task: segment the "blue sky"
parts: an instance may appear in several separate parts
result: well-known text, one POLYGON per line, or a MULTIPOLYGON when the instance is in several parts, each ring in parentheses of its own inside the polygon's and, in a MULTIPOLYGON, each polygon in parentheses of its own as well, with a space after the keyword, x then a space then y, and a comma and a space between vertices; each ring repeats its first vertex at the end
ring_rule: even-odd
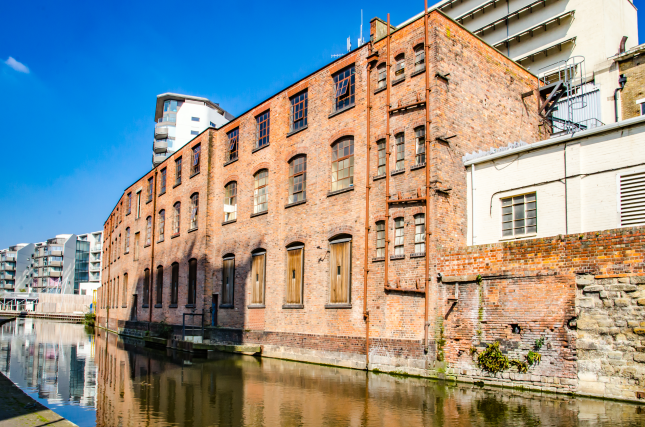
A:
MULTIPOLYGON (((0 118, 3 155, 0 177, 0 249, 21 242, 36 242, 64 233, 84 233, 102 229, 103 222, 126 187, 150 169, 156 94, 175 92, 207 97, 236 116, 278 91, 331 61, 331 54, 345 52, 346 37, 351 36, 354 46, 359 35, 360 9, 364 9, 364 35, 369 38, 369 20, 376 15, 382 18, 389 12, 395 25, 423 10, 423 1, 389 2, 378 0, 368 2, 348 1, 331 7, 322 2, 287 2, 143 1, 21 1, 3 2, 0 30, 0 118), (19 63, 5 64, 10 57, 19 63)), ((645 0, 634 0, 639 9, 645 6, 645 0)), ((640 25, 640 41, 645 36, 640 25)))

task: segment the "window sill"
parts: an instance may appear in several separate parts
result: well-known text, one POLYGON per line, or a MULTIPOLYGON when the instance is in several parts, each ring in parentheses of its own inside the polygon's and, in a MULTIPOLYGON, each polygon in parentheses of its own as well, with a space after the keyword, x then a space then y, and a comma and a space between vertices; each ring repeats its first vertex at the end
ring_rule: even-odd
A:
POLYGON ((302 304, 284 304, 282 307, 282 309, 304 309, 304 305, 302 304))
POLYGON ((261 150, 269 146, 270 144, 271 143, 266 143, 266 144, 259 147, 257 147, 252 150, 252 154, 261 150))
POLYGON ((122 305, 121 308, 127 308, 127 305, 122 305))
POLYGON ((373 93, 376 94, 386 90, 387 88, 387 86, 383 86, 385 87, 377 88, 376 91, 375 89, 373 93))
POLYGON ((166 193, 165 189, 164 191, 159 194, 158 193, 158 197, 160 197, 166 193))
POLYGON ((225 167, 229 165, 238 161, 238 158, 234 158, 236 159, 229 160, 225 162, 223 166, 225 167))
POLYGON ((352 307, 351 303, 337 304, 327 303, 329 304, 325 304, 325 309, 351 309, 352 307))
POLYGON ((374 257, 372 260, 372 262, 383 262, 385 261, 385 257, 374 257))
POLYGON ((405 259, 405 255, 391 255, 390 258, 390 260, 398 260, 405 259))
POLYGON ((181 185, 181 181, 179 182, 174 184, 172 188, 174 189, 175 188, 180 185, 181 185))
POLYGON ((151 246, 151 244, 147 244, 147 245, 142 246, 145 248, 146 248, 150 246, 151 246))
POLYGON ((155 243, 159 244, 165 241, 164 240, 164 239, 160 240, 159 240, 155 243))
POLYGON ((304 200, 293 202, 285 205, 285 209, 300 205, 305 204, 307 201, 307 199, 304 199, 304 200))
POLYGON ((161 308, 163 307, 162 304, 157 303, 157 304, 154 305, 154 308, 161 308))
POLYGON ((403 169, 394 170, 390 172, 390 176, 392 176, 404 173, 405 171, 404 167, 403 169))
POLYGON ((233 220, 231 220, 222 222, 222 226, 234 223, 238 220, 235 219, 233 220))
POLYGON ((171 239, 173 239, 180 236, 180 235, 178 232, 177 234, 173 234, 171 237, 171 239))
POLYGON ((218 308, 233 309, 234 307, 234 305, 232 304, 222 304, 218 306, 220 307, 218 308))
POLYGON ((404 74, 403 76, 395 79, 391 82, 391 86, 394 86, 404 81, 405 81, 406 78, 404 74))
POLYGON ((251 304, 246 307, 249 309, 262 309, 266 308, 264 304, 251 304))
POLYGON ((196 176, 200 174, 200 171, 196 171, 198 172, 195 172, 189 176, 189 179, 191 179, 196 176))
POLYGON ((197 306, 194 304, 187 304, 186 303, 185 308, 194 308, 197 306))
POLYGON ((177 308, 178 306, 178 304, 171 304, 170 303, 169 308, 177 308))
POLYGON ((418 169, 425 168, 426 164, 427 163, 422 163, 420 164, 414 165, 410 167, 410 171, 416 170, 418 169))
MULTIPOLYGON (((129 254, 129 250, 127 251, 125 251, 124 254, 125 255, 129 254)), ((99 262, 100 260, 99 261, 95 261, 95 262, 99 262)))
POLYGON ((328 192, 327 197, 336 196, 334 195, 340 194, 351 191, 354 191, 354 187, 352 186, 339 190, 335 190, 335 191, 328 192))
POLYGON ((149 308, 149 305, 148 304, 144 304, 143 303, 142 308, 149 308))
POLYGON ((516 236, 511 236, 503 238, 500 238, 499 241, 509 241, 525 239, 529 238, 533 238, 537 236, 537 233, 530 233, 532 234, 527 234, 516 236))
POLYGON ((249 216, 252 218, 268 214, 268 210, 265 210, 265 211, 254 213, 249 216))
POLYGON ((416 71, 412 72, 410 76, 412 77, 425 73, 425 67, 421 69, 416 71))
POLYGON ((131 214, 131 212, 129 212, 124 215, 127 216, 131 214))
POLYGON ((421 252, 423 253, 414 253, 410 254, 410 258, 425 258, 425 252, 421 252))
POLYGON ((198 227, 195 227, 190 229, 186 232, 190 233, 198 230, 198 227))
POLYGON ((352 104, 342 108, 341 109, 331 113, 328 117, 329 119, 340 114, 344 112, 352 109, 355 107, 355 103, 353 104, 352 104))
POLYGON ((152 202, 152 199, 148 199, 150 200, 146 201, 146 204, 148 204, 152 202))
POLYGON ((382 174, 374 176, 373 177, 373 181, 378 181, 376 180, 384 179, 386 176, 386 174, 382 174))
POLYGON ((288 133, 287 133, 286 137, 290 137, 291 136, 307 129, 308 127, 308 125, 306 125, 297 130, 291 131, 288 133))

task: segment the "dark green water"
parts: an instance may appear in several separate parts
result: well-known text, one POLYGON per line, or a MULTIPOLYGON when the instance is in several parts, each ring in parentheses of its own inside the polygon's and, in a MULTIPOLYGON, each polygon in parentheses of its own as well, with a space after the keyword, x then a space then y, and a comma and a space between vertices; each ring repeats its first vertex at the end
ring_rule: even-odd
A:
POLYGON ((221 355, 214 359, 191 359, 188 354, 146 349, 137 340, 124 340, 102 331, 95 336, 87 333, 82 326, 29 319, 20 319, 3 326, 0 335, 0 369, 24 390, 58 413, 81 426, 423 426, 645 426, 645 406, 597 400, 501 389, 483 389, 476 386, 444 384, 416 378, 407 378, 247 356, 221 355))

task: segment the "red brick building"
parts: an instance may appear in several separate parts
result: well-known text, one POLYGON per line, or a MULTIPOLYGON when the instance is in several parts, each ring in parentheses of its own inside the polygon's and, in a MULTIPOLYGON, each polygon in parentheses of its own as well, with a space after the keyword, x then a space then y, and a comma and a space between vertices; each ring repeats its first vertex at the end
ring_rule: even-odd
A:
POLYGON ((545 138, 538 115, 537 78, 437 10, 396 29, 375 18, 370 29, 373 40, 268 99, 219 129, 208 129, 124 191, 104 226, 104 282, 99 292, 98 324, 112 330, 142 331, 163 321, 181 326, 185 313, 203 313, 208 339, 215 341, 248 341, 263 344, 266 355, 365 368, 367 352, 371 363, 425 369, 456 346, 443 344, 446 290, 437 280, 443 254, 466 245, 466 175, 461 159, 463 154, 499 146, 521 139, 531 143, 545 138))

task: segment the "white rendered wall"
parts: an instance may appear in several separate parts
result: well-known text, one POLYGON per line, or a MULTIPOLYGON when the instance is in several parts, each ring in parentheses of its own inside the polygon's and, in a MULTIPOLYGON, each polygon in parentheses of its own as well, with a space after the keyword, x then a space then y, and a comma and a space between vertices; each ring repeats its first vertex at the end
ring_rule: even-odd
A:
MULTIPOLYGON (((640 118, 634 125, 567 142, 563 142, 531 151, 520 152, 490 161, 475 164, 474 183, 474 198, 472 182, 472 166, 467 166, 468 200, 468 243, 482 244, 495 243, 509 238, 502 238, 501 198, 536 192, 538 234, 518 238, 535 238, 603 230, 621 227, 618 209, 617 175, 645 171, 645 121, 640 118), (567 193, 565 205, 565 144, 566 150, 567 193), (596 174, 609 168, 614 170, 596 174), (473 243, 473 226, 475 237, 473 243)), ((634 123, 634 118, 624 123, 634 123)))
POLYGON ((175 135, 175 140, 173 145, 168 147, 170 151, 176 151, 195 137, 190 131, 195 131, 200 133, 210 126, 211 120, 217 127, 227 123, 227 120, 215 110, 199 101, 185 100, 177 112, 175 135), (191 117, 198 117, 199 121, 193 121, 191 117))

